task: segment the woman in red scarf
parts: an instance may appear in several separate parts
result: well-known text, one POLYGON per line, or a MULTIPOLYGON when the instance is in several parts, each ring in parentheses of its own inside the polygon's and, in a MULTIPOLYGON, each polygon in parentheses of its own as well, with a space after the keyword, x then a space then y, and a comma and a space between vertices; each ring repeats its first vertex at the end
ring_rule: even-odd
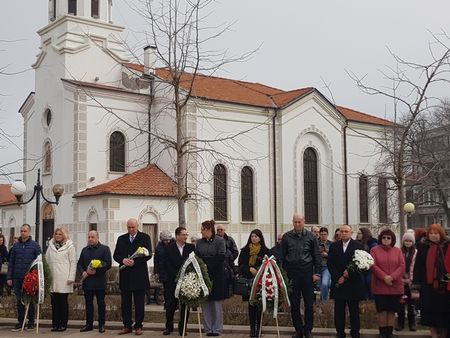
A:
POLYGON ((430 330, 432 338, 443 338, 447 337, 447 333, 450 326, 450 292, 449 285, 445 281, 446 276, 449 271, 445 263, 449 258, 449 244, 444 231, 440 224, 433 224, 429 226, 424 243, 419 246, 415 266, 413 283, 415 287, 420 289, 420 300, 419 304, 421 311, 421 324, 430 327, 430 330))

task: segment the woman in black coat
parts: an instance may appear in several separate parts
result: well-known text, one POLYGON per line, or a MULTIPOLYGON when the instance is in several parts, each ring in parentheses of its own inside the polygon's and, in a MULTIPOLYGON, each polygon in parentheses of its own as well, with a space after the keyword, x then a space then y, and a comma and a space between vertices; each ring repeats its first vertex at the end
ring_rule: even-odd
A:
MULTIPOLYGON (((238 262, 240 275, 249 278, 253 278, 257 273, 258 269, 261 265, 265 255, 270 255, 270 251, 266 246, 262 232, 258 229, 253 229, 250 234, 246 245, 242 248, 238 262)), ((250 330, 250 337, 258 337, 259 335, 262 313, 261 309, 256 306, 250 304, 249 301, 248 307, 250 330)), ((243 301, 248 301, 248 297, 243 296, 243 301)))
POLYGON ((211 220, 203 222, 201 227, 202 239, 197 241, 195 253, 204 261, 207 267, 209 277, 213 284, 212 289, 207 302, 202 305, 204 330, 208 336, 220 336, 223 330, 223 303, 224 295, 225 265, 225 241, 220 237, 215 235, 215 222, 211 220))
MULTIPOLYGON (((2 265, 8 261, 8 253, 7 248, 5 244, 5 238, 3 234, 0 234, 0 270, 1 272, 2 265)), ((3 297, 4 287, 6 283, 6 273, 7 272, 3 273, 0 272, 0 297, 3 297)))

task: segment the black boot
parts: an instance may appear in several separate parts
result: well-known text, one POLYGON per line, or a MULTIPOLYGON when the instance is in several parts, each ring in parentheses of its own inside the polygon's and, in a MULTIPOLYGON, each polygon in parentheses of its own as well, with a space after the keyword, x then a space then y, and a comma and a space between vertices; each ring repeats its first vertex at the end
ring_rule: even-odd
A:
POLYGON ((415 313, 414 309, 413 311, 409 312, 408 313, 408 322, 409 330, 412 331, 416 331, 415 313))
POLYGON ((404 315, 405 315, 404 311, 400 311, 398 312, 397 325, 395 329, 397 331, 402 331, 404 328, 405 319, 404 315))
POLYGON ((386 337, 389 338, 394 338, 393 332, 394 328, 393 326, 390 326, 386 327, 386 337))
POLYGON ((261 330, 261 328, 262 312, 257 306, 256 309, 256 318, 255 333, 255 337, 259 337, 261 330))
POLYGON ((379 338, 387 338, 386 333, 386 327, 379 327, 379 338))
POLYGON ((256 306, 252 306, 249 302, 248 307, 249 320, 250 332, 250 337, 256 337, 256 317, 257 315, 255 309, 256 311, 256 306))

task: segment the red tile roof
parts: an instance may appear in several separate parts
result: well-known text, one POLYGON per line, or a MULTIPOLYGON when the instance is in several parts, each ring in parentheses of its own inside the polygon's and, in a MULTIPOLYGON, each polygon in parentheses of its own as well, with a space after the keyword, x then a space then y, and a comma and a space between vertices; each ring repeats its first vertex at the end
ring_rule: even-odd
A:
POLYGON ((74 197, 83 197, 110 194, 115 195, 153 196, 164 197, 176 197, 177 184, 159 168, 156 165, 152 164, 151 165, 132 173, 111 181, 87 189, 74 195, 74 197))
POLYGON ((0 206, 5 206, 17 204, 17 200, 15 196, 11 193, 11 184, 0 184, 0 206))
MULTIPOLYGON (((314 91, 314 87, 310 87, 288 91, 286 91, 261 84, 203 75, 204 74, 197 74, 192 87, 192 96, 219 101, 250 105, 267 108, 276 108, 280 109, 285 107, 301 97, 314 91)), ((392 122, 387 120, 351 109, 340 106, 335 107, 347 120, 379 125, 392 125, 392 122)), ((189 73, 183 73, 180 84, 185 90, 189 90, 193 75, 189 73)), ((164 68, 156 68, 156 76, 166 81, 170 81, 171 75, 168 69, 164 68)), ((123 65, 130 69, 140 72, 144 71, 144 65, 127 63, 123 65)))
POLYGON ((336 106, 337 110, 341 112, 341 113, 347 120, 359 122, 363 122, 373 124, 389 126, 391 126, 394 124, 391 121, 374 116, 361 112, 348 108, 340 106, 336 106))

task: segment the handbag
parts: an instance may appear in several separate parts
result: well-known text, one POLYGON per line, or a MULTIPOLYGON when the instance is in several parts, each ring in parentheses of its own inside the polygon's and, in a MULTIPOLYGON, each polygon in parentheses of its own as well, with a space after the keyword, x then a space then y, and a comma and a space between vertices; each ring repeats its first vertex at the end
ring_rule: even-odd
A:
POLYGON ((253 278, 247 278, 243 276, 240 276, 234 280, 233 288, 234 294, 243 296, 244 297, 249 297, 250 294, 250 290, 253 282, 253 278))
POLYGON ((5 275, 7 274, 8 268, 8 262, 3 262, 5 263, 1 264, 0 274, 5 275))

